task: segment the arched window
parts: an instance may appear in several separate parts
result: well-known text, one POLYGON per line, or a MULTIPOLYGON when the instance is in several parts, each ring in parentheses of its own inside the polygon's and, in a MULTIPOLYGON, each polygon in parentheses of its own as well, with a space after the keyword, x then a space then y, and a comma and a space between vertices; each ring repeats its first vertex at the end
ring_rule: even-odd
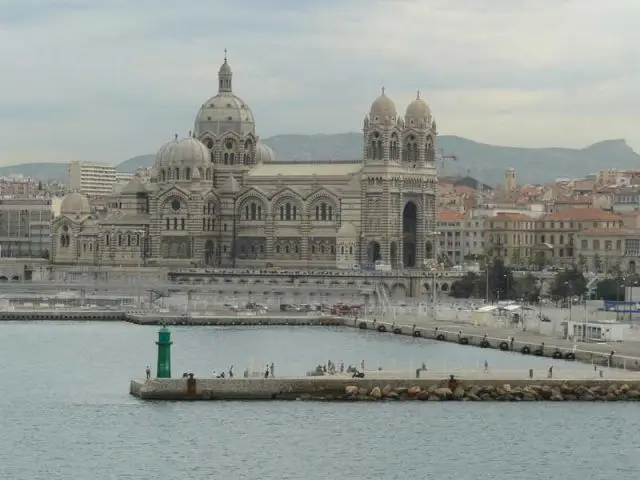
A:
POLYGON ((65 247, 66 246, 65 243, 65 236, 66 235, 62 234, 60 236, 60 245, 61 247, 65 247))
POLYGON ((288 254, 289 252, 289 245, 285 245, 285 253, 288 254))
POLYGON ((276 245, 276 253, 279 254, 280 252, 280 245, 276 245))
POLYGON ((206 230, 207 220, 208 219, 203 218, 202 221, 202 230, 204 231, 206 230))
POLYGON ((256 220, 257 214, 257 207, 256 203, 251 203, 250 207, 251 219, 252 220, 256 220))
POLYGON ((164 182, 166 181, 166 172, 163 168, 161 171, 161 181, 164 182))
POLYGON ((353 253, 353 248, 351 245, 349 248, 349 255, 352 255, 353 253))
POLYGON ((175 179, 176 180, 180 180, 180 170, 177 166, 174 171, 175 179))
POLYGON ((191 178, 191 170, 188 166, 185 170, 185 178, 186 180, 190 180, 191 178))
POLYGON ((169 230, 170 228, 170 220, 168 217, 166 220, 166 230, 169 230))
POLYGON ((108 232, 106 235, 105 233, 105 245, 108 246, 110 245, 110 236, 108 232))
POLYGON ((173 220, 173 229, 176 230, 177 230, 178 219, 174 217, 173 220))
POLYGON ((250 216, 249 213, 249 205, 246 205, 245 208, 245 219, 248 220, 249 220, 250 216))
POLYGON ((181 230, 185 230, 185 218, 181 218, 181 230))
POLYGON ((119 247, 121 247, 123 244, 123 239, 121 234, 118 234, 117 241, 119 247))
POLYGON ((136 247, 140 246, 140 234, 136 234, 135 239, 135 245, 136 247))
POLYGON ((284 220, 285 218, 285 207, 284 205, 280 205, 280 220, 284 220))
POLYGON ((341 255, 344 255, 345 254, 345 250, 344 246, 341 246, 341 255))
POLYGON ((223 156, 225 165, 229 165, 229 153, 227 152, 225 152, 223 156))
POLYGON ((132 244, 132 241, 131 234, 127 234, 127 245, 129 248, 132 244))
POLYGON ((335 247, 334 245, 330 245, 330 252, 331 254, 335 254, 335 247))

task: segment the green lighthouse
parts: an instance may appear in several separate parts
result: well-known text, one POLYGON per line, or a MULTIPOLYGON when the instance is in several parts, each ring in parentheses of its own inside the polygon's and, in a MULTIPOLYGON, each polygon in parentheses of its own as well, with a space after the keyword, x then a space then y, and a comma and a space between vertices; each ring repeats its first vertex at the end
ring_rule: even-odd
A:
POLYGON ((173 342, 171 340, 171 332, 164 326, 158 331, 158 340, 155 344, 158 346, 157 367, 157 378, 171 378, 171 346, 173 342))

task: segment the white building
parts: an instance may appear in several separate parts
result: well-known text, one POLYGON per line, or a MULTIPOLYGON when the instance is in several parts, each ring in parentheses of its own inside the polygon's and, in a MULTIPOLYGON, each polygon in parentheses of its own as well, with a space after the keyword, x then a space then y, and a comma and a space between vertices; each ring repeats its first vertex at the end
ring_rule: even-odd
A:
POLYGON ((89 197, 99 197, 111 194, 116 181, 116 169, 114 165, 74 161, 69 164, 68 173, 68 186, 69 190, 81 193, 89 197))

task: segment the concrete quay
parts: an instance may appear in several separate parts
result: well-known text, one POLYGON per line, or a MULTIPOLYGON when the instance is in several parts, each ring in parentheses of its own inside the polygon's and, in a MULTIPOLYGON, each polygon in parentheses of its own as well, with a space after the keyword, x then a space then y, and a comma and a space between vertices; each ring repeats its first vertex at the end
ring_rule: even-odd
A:
POLYGON ((124 318, 124 311, 120 310, 88 309, 66 309, 41 309, 7 310, 0 312, 0 321, 122 321, 124 318))
POLYGON ((424 321, 415 326, 361 319, 352 319, 344 325, 363 330, 372 330, 382 334, 410 335, 414 337, 485 348, 499 349, 506 352, 515 352, 525 355, 542 356, 558 360, 578 361, 591 364, 629 370, 640 371, 640 346, 636 345, 622 344, 616 346, 585 343, 579 345, 574 349, 574 344, 566 340, 554 338, 517 331, 510 332, 509 330, 481 327, 474 327, 468 324, 455 325, 450 323, 440 322, 433 322, 428 326, 424 321), (510 336, 516 337, 512 344, 509 340, 510 336), (612 350, 616 352, 611 355, 612 350))
POLYGON ((228 315, 227 313, 217 314, 184 314, 162 313, 149 313, 145 312, 135 313, 129 312, 124 317, 127 322, 142 325, 191 325, 196 326, 200 325, 215 326, 344 326, 343 318, 324 315, 292 315, 288 314, 278 315, 228 315))
POLYGON ((575 379, 540 380, 483 378, 476 376, 471 378, 461 377, 453 381, 437 377, 421 378, 399 377, 354 379, 346 376, 316 377, 214 379, 186 378, 168 378, 144 380, 131 380, 129 394, 143 400, 194 401, 219 400, 291 400, 342 401, 413 400, 513 401, 640 401, 640 378, 601 380, 575 379))

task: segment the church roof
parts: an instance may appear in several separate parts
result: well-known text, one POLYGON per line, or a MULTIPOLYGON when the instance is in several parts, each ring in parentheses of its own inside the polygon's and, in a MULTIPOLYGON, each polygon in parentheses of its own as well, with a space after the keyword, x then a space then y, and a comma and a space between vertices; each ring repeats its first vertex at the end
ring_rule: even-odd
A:
POLYGON ((357 173, 361 170, 363 164, 359 163, 325 162, 327 163, 304 163, 285 162, 281 163, 261 164, 249 170, 248 177, 268 177, 281 175, 285 177, 287 176, 298 177, 310 177, 314 175, 321 176, 346 176, 357 173))
POLYGON ((134 176, 127 184, 120 193, 122 195, 133 195, 143 193, 147 193, 148 191, 146 187, 138 176, 134 176))

